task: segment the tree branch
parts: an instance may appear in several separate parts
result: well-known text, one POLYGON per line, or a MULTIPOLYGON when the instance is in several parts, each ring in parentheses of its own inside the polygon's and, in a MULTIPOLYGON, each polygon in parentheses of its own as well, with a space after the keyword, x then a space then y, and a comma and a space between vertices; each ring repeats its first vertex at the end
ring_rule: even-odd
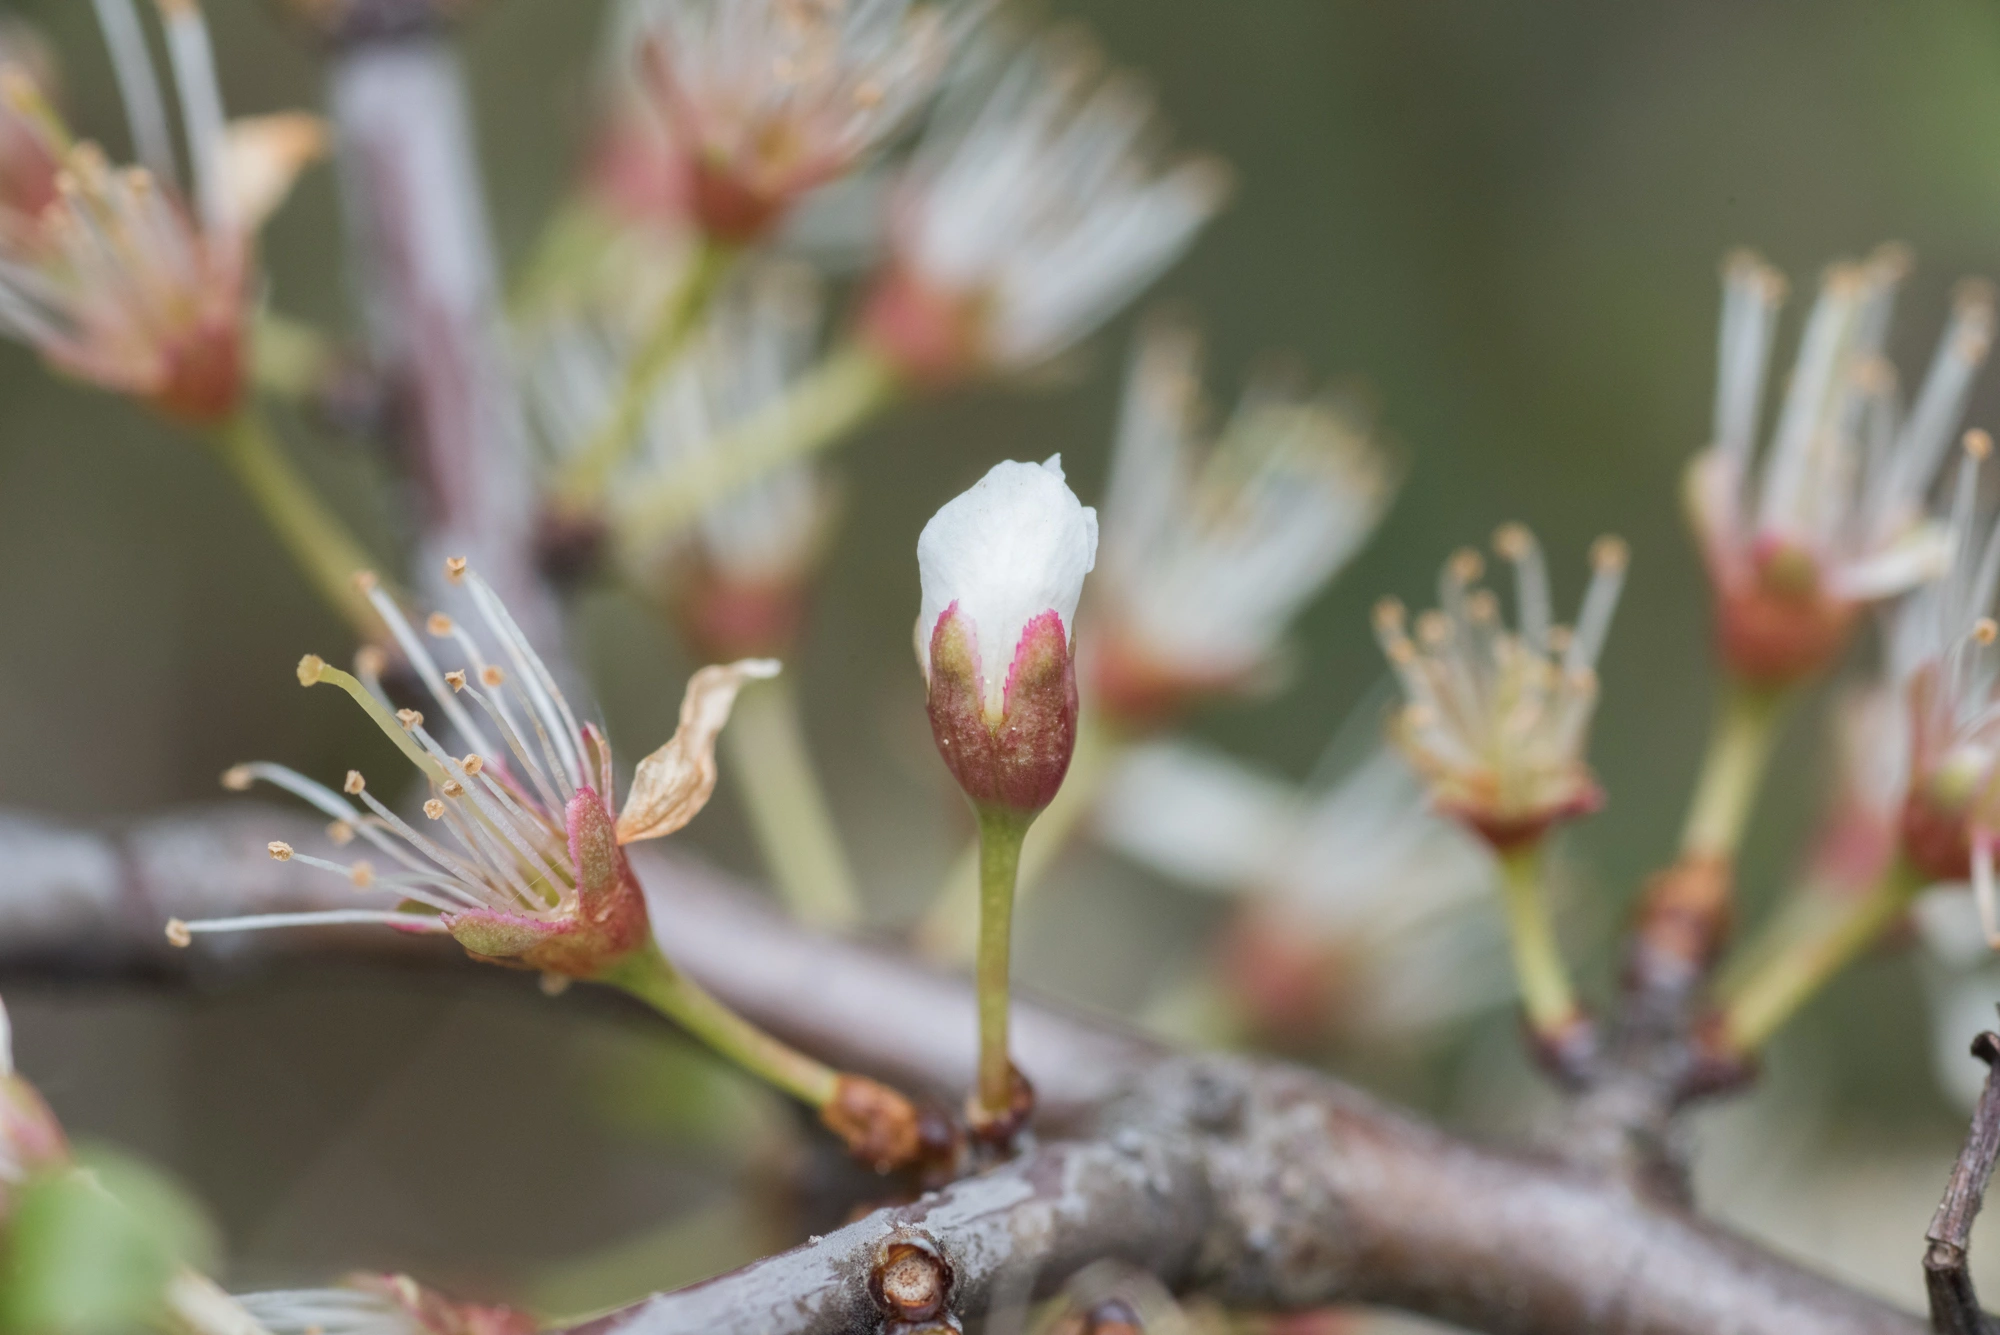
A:
MULTIPOLYGON (((901 1224, 927 1229, 955 1269, 960 1310, 1047 1291, 1090 1262, 1112 1256, 1148 1267, 1175 1288, 1202 1288, 1235 1305, 1301 1309, 1339 1301, 1390 1304, 1503 1335, 1711 1335, 1915 1335, 1922 1323, 1701 1220, 1677 1203, 1633 1192, 1618 1176, 1469 1144, 1331 1080, 1282 1064, 1227 1057, 1168 1057, 1141 1038, 1025 1002, 1018 1011, 1019 1060, 1043 1089, 1048 1128, 1073 1124, 1086 1133, 904 1207, 878 1213, 817 1243, 604 1320, 591 1330, 653 1335, 698 1331, 821 1332, 874 1330, 865 1281, 877 1247, 901 1224)), ((243 960, 295 937, 252 934, 169 957, 159 935, 164 917, 319 903, 324 882, 264 856, 271 837, 312 848, 323 835, 305 817, 247 804, 142 822, 121 832, 63 827, 16 815, 0 821, 0 964, 158 965, 221 949, 243 960)), ((973 1011, 965 986, 870 945, 813 935, 682 859, 650 852, 640 861, 657 930, 671 956, 732 1006, 834 1060, 912 1086, 962 1093, 973 1063, 973 1011)), ((445 947, 362 930, 338 938, 368 948, 453 957, 445 947)), ((353 892, 334 881, 326 892, 351 905, 353 892)))
POLYGON ((1929 1244, 1924 1263, 1933 1326, 1938 1335, 1992 1335, 2000 1326, 1982 1313, 1969 1271, 1969 1243, 1972 1226, 1981 1206, 2000 1151, 2000 1072, 1992 1068, 2000 1053, 2000 1034, 1985 1032, 1974 1041, 1972 1053, 1989 1065, 1988 1077, 1977 1104, 1967 1138, 1926 1235, 1929 1244))

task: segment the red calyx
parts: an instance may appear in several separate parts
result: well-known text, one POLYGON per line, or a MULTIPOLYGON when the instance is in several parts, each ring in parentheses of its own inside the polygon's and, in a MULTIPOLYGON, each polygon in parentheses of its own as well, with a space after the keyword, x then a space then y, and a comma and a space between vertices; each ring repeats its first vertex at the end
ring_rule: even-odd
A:
POLYGON ((977 806, 1031 813, 1046 808, 1061 786, 1075 749, 1078 709, 1074 663, 1060 617, 1052 609, 1030 620, 1017 643, 998 720, 988 720, 974 630, 953 603, 940 617, 931 637, 928 711, 939 752, 960 786, 977 806))

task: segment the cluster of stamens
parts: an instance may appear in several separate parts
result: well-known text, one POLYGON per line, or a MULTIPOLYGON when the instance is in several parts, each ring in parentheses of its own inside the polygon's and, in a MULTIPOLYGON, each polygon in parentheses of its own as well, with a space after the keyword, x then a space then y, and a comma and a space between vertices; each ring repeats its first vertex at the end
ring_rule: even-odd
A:
POLYGON ((1539 547, 1524 526, 1509 524, 1497 532, 1494 547, 1516 570, 1517 627, 1505 626, 1496 594, 1478 586, 1485 564, 1477 551, 1462 549, 1447 562, 1440 583, 1440 607, 1417 616, 1412 636, 1406 611, 1394 598, 1375 608, 1375 632, 1404 689, 1405 700, 1392 733, 1405 757, 1426 780, 1437 805, 1500 845, 1537 835, 1556 819, 1594 809, 1600 796, 1583 755, 1599 689, 1595 667, 1622 584, 1628 551, 1618 538, 1600 538, 1591 549, 1593 576, 1574 629, 1553 623, 1547 574, 1539 547))

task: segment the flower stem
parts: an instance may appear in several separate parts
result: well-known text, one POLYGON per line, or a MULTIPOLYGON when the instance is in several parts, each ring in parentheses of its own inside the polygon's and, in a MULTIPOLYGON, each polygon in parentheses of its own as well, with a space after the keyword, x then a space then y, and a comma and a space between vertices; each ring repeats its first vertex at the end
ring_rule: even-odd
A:
POLYGON ((1754 686, 1731 675, 1726 682, 1683 833, 1681 854, 1733 861, 1763 778, 1787 695, 1782 689, 1754 686))
MULTIPOLYGON (((1035 891, 1058 856, 1068 847, 1091 813, 1124 748, 1124 741, 1092 711, 1082 713, 1070 768, 1058 793, 1029 830, 1022 849, 1015 893, 1017 904, 1035 891)), ((953 862, 914 934, 914 944, 927 958, 961 965, 974 959, 978 937, 980 893, 980 844, 975 841, 953 862)))
POLYGON ((976 969, 976 986, 979 1018, 978 1101, 983 1109, 996 1117, 1005 1115, 1012 1105, 1013 1083, 1008 1034, 1012 911, 1022 843, 1035 814, 992 808, 979 811, 980 867, 980 923, 976 969))
POLYGON ((618 395, 602 424, 575 452, 556 482, 561 499, 575 506, 596 504, 612 474, 637 439, 663 378, 671 371, 701 319, 721 281, 733 264, 736 252, 730 247, 703 239, 697 246, 674 290, 665 297, 649 332, 626 366, 618 395))
POLYGON ((760 848, 781 893, 794 914, 803 921, 824 926, 850 927, 859 920, 859 902, 853 875, 808 750, 796 692, 783 676, 749 686, 739 697, 722 741, 730 749, 731 772, 740 776, 745 802, 760 848))
POLYGON ((329 604, 347 620, 361 639, 386 642, 387 634, 376 612, 354 582, 355 573, 373 568, 374 564, 341 522, 322 503, 284 455, 266 423, 253 407, 245 407, 214 429, 212 442, 299 566, 329 604))
POLYGON ((1552 1040, 1562 1039, 1574 1026, 1579 1014, 1552 920, 1543 873, 1543 851, 1539 839, 1500 853, 1504 902, 1517 981, 1530 1028, 1537 1036, 1552 1040))
POLYGON ((657 481, 636 491, 614 514, 620 539, 629 550, 642 553, 695 519, 710 506, 780 466, 832 445, 894 400, 900 386, 895 371, 883 357, 855 342, 836 350, 792 386, 781 399, 761 409, 657 481))
POLYGON ((732 1011, 673 966, 650 941, 596 976, 596 981, 620 988, 673 1020, 723 1056, 815 1109, 823 1110, 834 1100, 840 1076, 833 1069, 779 1041, 732 1011))
POLYGON ((1729 1051, 1746 1055, 1760 1049, 1799 1009, 1901 917, 1920 891, 1930 882, 1905 859, 1898 858, 1866 896, 1849 904, 1839 916, 1820 921, 1813 931, 1799 935, 1765 960, 1723 1004, 1722 1039, 1729 1051))

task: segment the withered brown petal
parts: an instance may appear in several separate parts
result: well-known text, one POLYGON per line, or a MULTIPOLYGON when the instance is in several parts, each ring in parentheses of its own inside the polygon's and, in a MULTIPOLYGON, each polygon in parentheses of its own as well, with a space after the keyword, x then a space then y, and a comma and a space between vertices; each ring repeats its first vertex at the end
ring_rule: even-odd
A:
POLYGON ((671 740, 639 763, 630 793, 616 825, 619 844, 665 836, 683 827, 703 809, 712 794, 717 775, 714 753, 716 739, 729 717, 738 692, 748 681, 777 675, 779 664, 771 659, 750 659, 702 668, 688 682, 677 729, 671 740))

